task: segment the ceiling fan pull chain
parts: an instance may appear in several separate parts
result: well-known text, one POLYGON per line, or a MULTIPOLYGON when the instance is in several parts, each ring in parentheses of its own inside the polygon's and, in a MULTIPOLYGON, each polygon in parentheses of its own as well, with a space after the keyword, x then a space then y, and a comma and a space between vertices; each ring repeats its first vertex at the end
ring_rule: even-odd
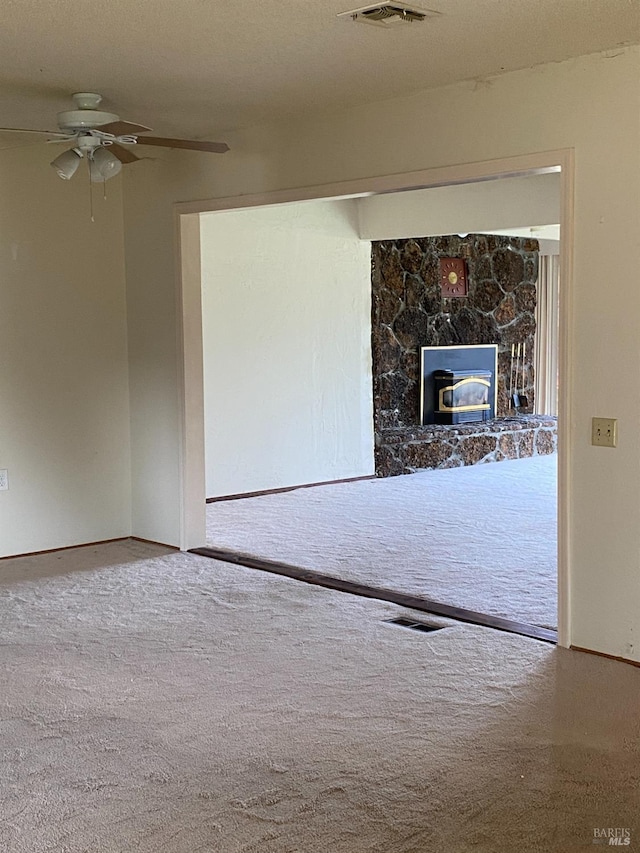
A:
POLYGON ((90 210, 90 218, 91 222, 95 222, 93 208, 93 200, 92 185, 90 167, 89 159, 87 157, 87 175, 89 179, 89 188, 90 210))

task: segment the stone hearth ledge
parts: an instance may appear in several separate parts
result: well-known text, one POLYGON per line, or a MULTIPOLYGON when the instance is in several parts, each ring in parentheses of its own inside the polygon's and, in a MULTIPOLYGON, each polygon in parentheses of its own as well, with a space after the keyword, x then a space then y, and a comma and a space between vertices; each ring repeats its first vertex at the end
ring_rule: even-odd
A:
POLYGON ((420 470, 447 468, 557 453, 557 419, 551 416, 521 415, 465 425, 434 425, 388 428, 377 433, 375 451, 377 476, 382 477, 413 473, 420 470))

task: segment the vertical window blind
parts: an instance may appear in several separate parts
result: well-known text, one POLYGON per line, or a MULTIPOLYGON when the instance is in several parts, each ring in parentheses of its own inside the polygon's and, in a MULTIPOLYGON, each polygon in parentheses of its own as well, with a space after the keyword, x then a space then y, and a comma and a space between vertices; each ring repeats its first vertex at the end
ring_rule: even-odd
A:
POLYGON ((537 285, 535 373, 535 403, 536 413, 557 416, 558 408, 558 348, 559 326, 559 257, 555 255, 539 255, 539 275, 537 285))

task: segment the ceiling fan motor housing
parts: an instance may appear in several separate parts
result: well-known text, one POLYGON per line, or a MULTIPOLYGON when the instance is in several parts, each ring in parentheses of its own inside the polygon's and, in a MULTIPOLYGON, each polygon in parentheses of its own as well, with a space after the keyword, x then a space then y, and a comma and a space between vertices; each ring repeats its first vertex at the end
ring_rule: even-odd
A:
POLYGON ((95 110, 72 110, 58 113, 58 122, 59 128, 63 131, 71 131, 96 128, 101 126, 118 120, 120 118, 116 114, 95 110))
POLYGON ((99 110, 98 107, 103 98, 98 93, 77 93, 72 96, 77 109, 60 112, 57 117, 59 128, 63 131, 89 130, 119 120, 119 116, 109 112, 99 110))

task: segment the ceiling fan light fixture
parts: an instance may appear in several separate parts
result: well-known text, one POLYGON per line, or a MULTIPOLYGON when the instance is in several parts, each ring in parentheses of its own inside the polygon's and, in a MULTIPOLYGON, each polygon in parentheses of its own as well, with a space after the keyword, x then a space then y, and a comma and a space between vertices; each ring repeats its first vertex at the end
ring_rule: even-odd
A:
POLYGON ((59 177, 64 180, 70 180, 77 170, 82 158, 82 153, 76 149, 72 148, 65 151, 53 160, 50 165, 54 168, 59 177))
POLYGON ((115 176, 121 171, 122 165, 121 161, 111 152, 105 147, 99 147, 93 151, 89 158, 90 176, 91 182, 103 182, 115 176))
POLYGON ((91 182, 103 182, 117 175, 122 170, 122 164, 133 163, 141 159, 129 149, 139 141, 141 145, 145 145, 222 154, 229 150, 229 146, 223 142, 151 136, 145 136, 138 140, 139 134, 151 131, 150 127, 120 119, 116 113, 108 113, 98 109, 102 99, 98 93, 79 92, 72 95, 75 109, 58 113, 58 131, 0 127, 0 132, 37 134, 49 137, 48 141, 62 141, 72 145, 50 163, 60 178, 67 181, 75 175, 82 159, 86 158, 91 182))

